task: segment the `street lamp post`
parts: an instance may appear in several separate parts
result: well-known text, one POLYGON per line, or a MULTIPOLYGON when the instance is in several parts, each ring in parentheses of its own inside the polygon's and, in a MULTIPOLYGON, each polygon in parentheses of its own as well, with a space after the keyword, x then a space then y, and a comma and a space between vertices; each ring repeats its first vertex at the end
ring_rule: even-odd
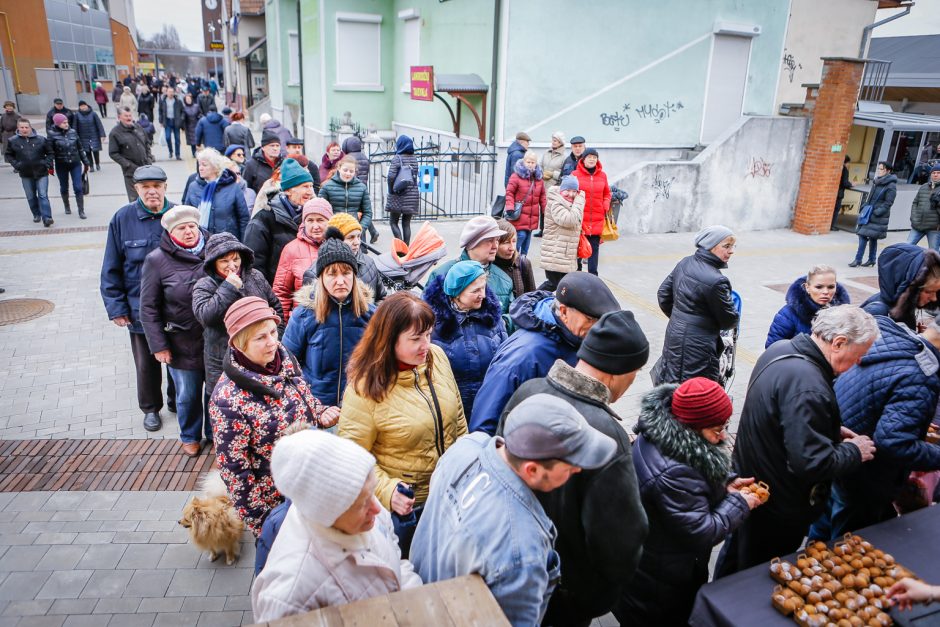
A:
POLYGON ((207 28, 210 34, 210 52, 212 53, 213 65, 213 70, 214 78, 217 84, 219 82, 218 78, 217 69, 217 59, 215 55, 215 51, 211 47, 212 42, 214 41, 214 37, 216 29, 214 24, 211 22, 207 23, 207 28))

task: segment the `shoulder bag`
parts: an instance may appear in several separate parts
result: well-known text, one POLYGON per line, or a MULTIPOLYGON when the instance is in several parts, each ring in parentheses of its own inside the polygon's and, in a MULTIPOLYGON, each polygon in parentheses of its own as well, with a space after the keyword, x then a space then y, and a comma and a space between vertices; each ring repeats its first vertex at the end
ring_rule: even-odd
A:
POLYGON ((505 218, 510 221, 515 221, 519 219, 525 204, 532 192, 536 181, 532 178, 527 192, 522 201, 516 201, 513 208, 505 213, 505 218))
POLYGON ((403 194, 414 182, 414 175, 410 165, 404 165, 401 156, 399 156, 399 160, 400 168, 393 182, 392 191, 396 194, 403 194))

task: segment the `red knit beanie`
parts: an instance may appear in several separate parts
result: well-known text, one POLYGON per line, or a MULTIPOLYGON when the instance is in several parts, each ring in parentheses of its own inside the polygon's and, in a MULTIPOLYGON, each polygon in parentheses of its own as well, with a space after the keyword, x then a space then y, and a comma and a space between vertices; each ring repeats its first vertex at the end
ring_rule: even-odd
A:
POLYGON ((229 338, 229 345, 233 345, 232 341, 238 333, 247 327, 257 322, 265 320, 273 320, 278 324, 282 320, 264 299, 254 296, 248 296, 235 301, 228 309, 223 319, 229 338))
POLYGON ((732 414, 732 401, 720 385, 714 381, 703 377, 696 377, 683 382, 674 392, 672 402, 672 412, 678 421, 692 429, 698 430, 725 424, 732 414))

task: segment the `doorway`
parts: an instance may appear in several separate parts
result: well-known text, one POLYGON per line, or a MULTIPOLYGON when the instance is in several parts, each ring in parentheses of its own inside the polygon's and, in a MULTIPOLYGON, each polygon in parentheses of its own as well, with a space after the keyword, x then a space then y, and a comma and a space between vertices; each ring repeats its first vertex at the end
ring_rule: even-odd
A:
POLYGON ((740 119, 742 114, 751 46, 751 37, 717 34, 714 38, 703 117, 701 140, 704 145, 713 141, 740 119))

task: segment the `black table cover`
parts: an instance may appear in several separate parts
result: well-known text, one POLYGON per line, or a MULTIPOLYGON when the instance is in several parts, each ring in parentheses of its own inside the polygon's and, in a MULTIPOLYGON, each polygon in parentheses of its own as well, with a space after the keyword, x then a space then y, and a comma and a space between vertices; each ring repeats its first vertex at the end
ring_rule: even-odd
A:
MULTIPOLYGON (((739 572, 705 585, 699 591, 690 619, 690 625, 697 627, 713 626, 718 627, 742 626, 751 627, 793 627, 795 623, 775 610, 771 603, 771 594, 776 582, 769 577, 769 563, 739 572)), ((858 534, 880 549, 893 555, 896 561, 930 584, 940 585, 940 506, 932 506, 883 523, 860 530, 858 534)), ((901 612, 892 609, 891 614, 897 624, 940 625, 940 615, 936 614, 911 623, 911 619, 924 612, 901 612)), ((796 560, 796 553, 782 557, 793 564, 796 560)), ((932 610, 936 612, 937 604, 933 604, 932 610)))

